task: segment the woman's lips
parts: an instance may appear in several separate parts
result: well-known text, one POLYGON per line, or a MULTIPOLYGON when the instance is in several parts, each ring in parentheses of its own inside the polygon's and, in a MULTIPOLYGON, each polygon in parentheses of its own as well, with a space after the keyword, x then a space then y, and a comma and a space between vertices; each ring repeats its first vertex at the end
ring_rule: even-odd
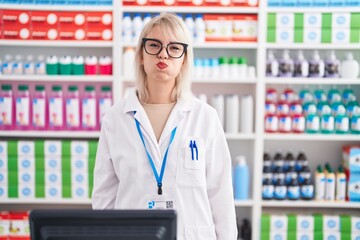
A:
POLYGON ((167 66, 168 65, 163 62, 160 62, 156 64, 158 68, 162 70, 166 68, 167 66))

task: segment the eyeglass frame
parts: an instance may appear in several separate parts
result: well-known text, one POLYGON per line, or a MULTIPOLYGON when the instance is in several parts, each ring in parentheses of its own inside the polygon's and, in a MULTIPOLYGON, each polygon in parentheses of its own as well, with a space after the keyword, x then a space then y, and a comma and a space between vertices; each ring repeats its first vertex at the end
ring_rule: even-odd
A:
MULTIPOLYGON (((142 38, 142 45, 146 53, 150 55, 156 55, 160 54, 160 53, 163 49, 165 45, 159 40, 158 39, 150 38, 142 38), (160 43, 161 47, 158 53, 154 54, 149 53, 146 49, 145 44, 148 41, 154 41, 160 43)), ((176 59, 178 59, 182 57, 187 51, 188 44, 179 42, 171 42, 166 45, 165 49, 169 57, 176 59), (168 47, 171 44, 179 44, 183 46, 184 48, 183 53, 178 57, 173 57, 169 54, 168 47)))

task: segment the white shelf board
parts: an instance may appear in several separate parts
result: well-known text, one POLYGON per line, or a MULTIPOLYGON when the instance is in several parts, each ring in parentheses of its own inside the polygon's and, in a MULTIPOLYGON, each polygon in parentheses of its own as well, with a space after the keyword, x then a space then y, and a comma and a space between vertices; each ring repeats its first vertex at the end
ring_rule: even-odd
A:
POLYGON ((331 7, 325 6, 327 7, 320 7, 313 6, 309 7, 269 7, 265 8, 266 12, 286 13, 319 13, 323 12, 330 13, 344 13, 355 12, 360 11, 360 7, 331 7))
POLYGON ((109 48, 113 47, 113 42, 111 41, 74 41, 68 40, 70 41, 52 40, 11 40, 1 39, 0 42, 0 46, 16 46, 27 47, 31 46, 40 47, 87 47, 91 48, 104 47, 109 48))
POLYGON ((265 133, 264 135, 264 139, 267 140, 275 140, 284 141, 288 140, 305 141, 360 141, 360 135, 358 134, 319 134, 321 133, 315 134, 308 134, 304 133, 300 134, 294 134, 290 133, 286 134, 274 133, 265 133))
POLYGON ((332 50, 337 49, 342 50, 340 49, 351 50, 359 50, 360 48, 360 44, 358 43, 321 43, 317 44, 311 43, 293 43, 289 44, 283 43, 267 43, 265 44, 267 49, 289 49, 293 50, 300 49, 304 50, 309 49, 327 50, 331 49, 332 50))
POLYGON ((255 134, 253 133, 248 134, 236 133, 238 134, 230 133, 225 133, 226 139, 229 140, 255 140, 255 134))
MULTIPOLYGON (((258 43, 256 42, 244 42, 224 41, 226 42, 221 41, 217 42, 205 42, 201 44, 193 44, 194 49, 257 49, 258 47, 258 43)), ((124 48, 129 47, 136 47, 136 42, 132 43, 124 43, 123 46, 124 48)))
POLYGON ((307 84, 311 85, 312 84, 317 85, 321 85, 334 84, 339 85, 343 84, 350 85, 355 85, 360 84, 360 79, 356 79, 336 78, 299 78, 295 77, 291 78, 285 78, 280 77, 276 78, 266 78, 265 81, 266 84, 307 84))
POLYGON ((113 9, 112 5, 107 6, 97 5, 51 5, 31 4, 1 4, 1 8, 3 9, 20 10, 34 10, 55 11, 90 11, 103 12, 112 11, 113 9))
MULTIPOLYGON (((194 7, 170 6, 161 6, 161 10, 163 11, 170 12, 193 13, 232 13, 258 13, 258 10, 259 11, 257 7, 236 7, 230 6, 226 7, 216 6, 209 6, 205 7, 199 6, 194 7)), ((154 13, 158 13, 159 11, 159 6, 123 6, 123 12, 132 12, 149 13, 147 12, 154 13)))
POLYGON ((7 199, 2 199, 1 202, 0 207, 2 203, 3 204, 72 204, 87 205, 91 204, 91 199, 85 199, 81 200, 77 199, 55 199, 57 200, 51 199, 7 199))
POLYGON ((113 80, 113 76, 97 75, 83 75, 81 76, 75 75, 25 75, 0 75, 0 81, 26 81, 47 82, 53 81, 60 82, 98 82, 111 83, 113 80))
POLYGON ((21 131, 15 130, 13 131, 0 131, 0 137, 31 137, 52 138, 73 138, 71 139, 80 138, 98 138, 99 136, 99 131, 47 131, 49 130, 43 131, 21 131))
POLYGON ((247 79, 238 79, 230 80, 226 79, 214 80, 193 80, 192 83, 195 84, 238 84, 245 83, 255 84, 257 81, 257 79, 245 78, 247 79))
POLYGON ((356 208, 360 209, 360 202, 342 202, 328 201, 330 202, 324 201, 302 201, 304 200, 290 201, 287 200, 283 201, 272 200, 268 201, 262 201, 262 206, 265 207, 277 207, 306 208, 338 208, 349 209, 356 208))
POLYGON ((238 207, 252 207, 254 203, 253 204, 253 200, 235 200, 234 203, 235 201, 235 206, 238 207))

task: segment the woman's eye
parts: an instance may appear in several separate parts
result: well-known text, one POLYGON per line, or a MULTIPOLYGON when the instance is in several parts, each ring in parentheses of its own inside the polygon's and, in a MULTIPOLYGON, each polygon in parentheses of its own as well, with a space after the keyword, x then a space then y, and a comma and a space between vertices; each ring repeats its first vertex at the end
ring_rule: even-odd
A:
POLYGON ((156 43, 150 43, 149 46, 153 48, 159 48, 160 46, 160 44, 156 43))
POLYGON ((170 46, 170 50, 173 51, 178 51, 181 49, 177 46, 170 46))

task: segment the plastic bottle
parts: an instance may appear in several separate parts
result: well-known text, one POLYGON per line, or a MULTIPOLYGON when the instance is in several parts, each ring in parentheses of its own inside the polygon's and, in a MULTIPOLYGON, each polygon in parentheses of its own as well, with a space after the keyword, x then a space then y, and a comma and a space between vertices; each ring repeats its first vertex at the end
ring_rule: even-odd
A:
POLYGON ((137 43, 139 40, 140 34, 143 28, 143 21, 140 13, 135 13, 132 22, 132 28, 133 32, 132 41, 137 43))
POLYGON ((144 26, 150 21, 151 21, 152 18, 150 13, 145 13, 144 15, 143 22, 143 26, 144 26))
POLYGON ((336 188, 335 179, 335 175, 331 167, 330 167, 326 175, 325 196, 325 200, 330 201, 334 201, 335 199, 335 186, 336 188))
POLYGON ((294 77, 308 77, 309 73, 309 64, 307 60, 305 58, 301 49, 300 51, 299 49, 296 60, 294 62, 294 77))
POLYGON ((307 159, 306 155, 303 150, 300 150, 300 151, 296 158, 296 163, 295 168, 297 172, 303 171, 302 170, 305 165, 307 165, 307 159))
POLYGON ((334 125, 335 133, 340 134, 345 134, 349 132, 350 128, 350 121, 349 116, 346 115, 346 111, 345 106, 341 105, 339 105, 337 112, 334 119, 334 125))
POLYGON ((314 95, 316 103, 321 103, 319 102, 327 101, 327 96, 325 92, 321 87, 320 85, 316 90, 315 88, 314 95))
POLYGON ((46 73, 46 66, 45 57, 42 55, 38 55, 35 65, 35 74, 40 75, 45 75, 46 73))
POLYGON ((47 127, 48 119, 47 108, 46 93, 44 85, 36 85, 35 87, 35 91, 32 100, 32 127, 37 130, 45 130, 47 127))
POLYGON ((334 51, 330 51, 330 55, 328 57, 325 62, 325 77, 328 78, 337 78, 339 77, 339 73, 340 63, 338 59, 337 59, 334 51))
POLYGON ((281 60, 280 58, 279 61, 279 77, 291 77, 293 76, 294 66, 293 60, 290 57, 289 51, 284 49, 281 60))
POLYGON ((298 114, 294 114, 292 117, 291 128, 294 133, 302 133, 304 132, 306 128, 305 123, 305 118, 303 114, 299 113, 298 114))
POLYGON ((225 99, 226 108, 225 126, 225 130, 227 133, 231 133, 235 134, 239 133, 239 109, 240 111, 239 104, 239 99, 238 95, 232 94, 234 95, 227 95, 225 99))
POLYGON ((309 77, 317 77, 319 78, 324 77, 325 71, 325 65, 323 61, 321 59, 319 54, 317 50, 316 49, 313 53, 312 57, 309 62, 309 77))
POLYGON ((266 151, 263 155, 263 182, 266 179, 271 179, 269 180, 273 181, 273 168, 271 158, 270 156, 266 151))
POLYGON ((239 78, 238 59, 237 57, 230 57, 229 62, 230 78, 230 79, 234 80, 239 78))
POLYGON ((246 161, 245 157, 240 155, 235 158, 236 164, 234 170, 234 181, 235 185, 234 196, 236 200, 244 200, 249 199, 249 170, 246 161))
POLYGON ((305 163, 305 164, 302 168, 298 175, 298 179, 300 184, 303 184, 305 181, 307 174, 310 174, 311 173, 310 166, 309 168, 308 163, 305 163))
POLYGON ((14 116, 15 111, 14 104, 14 98, 12 90, 12 86, 7 84, 3 84, 2 86, 1 84, 0 101, 0 129, 5 130, 13 130, 15 117, 14 116))
POLYGON ((17 55, 16 54, 15 59, 13 63, 13 74, 20 75, 22 75, 24 73, 23 70, 23 57, 21 55, 17 55))
POLYGON ((32 55, 27 55, 26 59, 24 63, 23 68, 24 74, 28 75, 32 75, 35 74, 35 67, 34 60, 32 55))
POLYGON ((345 58, 345 59, 341 64, 341 68, 340 73, 342 78, 355 79, 359 76, 359 64, 356 60, 355 61, 351 52, 347 52, 345 58))
POLYGON ((318 133, 320 129, 320 117, 315 113, 311 113, 306 116, 305 128, 307 133, 318 133))
POLYGON ((253 133, 254 115, 254 104, 253 97, 250 95, 245 95, 241 97, 240 114, 241 119, 240 120, 240 132, 243 133, 253 133))
POLYGON ((49 75, 58 75, 59 73, 59 64, 57 56, 53 55, 51 55, 46 58, 46 74, 49 75))
POLYGON ((15 116, 15 120, 16 118, 15 124, 17 129, 26 130, 28 130, 30 127, 31 112, 30 107, 30 95, 28 85, 19 85, 18 88, 18 92, 16 97, 15 116))
POLYGON ((321 201, 325 199, 325 190, 326 178, 322 168, 321 165, 318 165, 315 174, 315 199, 321 201))
POLYGON ((72 74, 75 75, 84 75, 85 73, 85 64, 84 66, 85 61, 83 56, 79 55, 78 56, 74 56, 72 59, 72 74))
POLYGON ((222 79, 226 80, 230 79, 230 69, 229 58, 225 57, 220 57, 219 60, 219 66, 222 78, 222 79))
POLYGON ((243 219, 243 221, 240 231, 240 236, 242 240, 249 240, 253 239, 251 238, 252 234, 251 236, 252 230, 251 231, 250 221, 247 219, 243 219))
POLYGON ((196 14, 195 17, 195 24, 194 28, 195 30, 195 43, 204 43, 205 41, 205 34, 206 26, 203 18, 203 14, 196 14))
POLYGON ((296 172, 292 174, 290 178, 291 179, 288 185, 287 186, 287 198, 290 200, 298 200, 300 197, 300 186, 298 181, 297 180, 297 176, 296 172))
POLYGON ((292 179, 292 178, 296 177, 297 180, 298 178, 298 174, 295 169, 295 165, 291 166, 289 166, 289 167, 286 171, 285 177, 285 181, 286 185, 290 184, 290 183, 292 179))
POLYGON ((93 86, 85 86, 84 93, 82 100, 82 115, 81 113, 82 119, 82 129, 85 130, 96 130, 98 126, 97 121, 97 117, 96 96, 95 87, 93 86))
POLYGON ((284 114, 279 114, 279 122, 278 131, 281 133, 287 133, 291 132, 292 128, 291 127, 292 123, 290 122, 292 121, 290 115, 284 114))
POLYGON ((344 170, 342 166, 339 166, 338 171, 336 175, 336 201, 345 201, 346 197, 346 184, 347 184, 346 180, 346 176, 344 172, 344 170))
POLYGON ((61 56, 59 60, 59 71, 60 75, 71 75, 72 64, 72 60, 70 56, 66 55, 65 56, 61 56))
POLYGON ((351 129, 351 133, 356 134, 360 134, 360 107, 356 107, 354 110, 353 115, 351 118, 350 129, 351 129))
POLYGON ((112 60, 110 56, 100 56, 99 59, 99 71, 100 75, 112 75, 112 60))
POLYGON ((343 90, 342 95, 342 101, 344 104, 348 104, 350 102, 356 101, 356 96, 352 88, 349 85, 343 90))
POLYGON ((310 172, 304 174, 304 180, 302 184, 301 185, 300 195, 302 200, 312 200, 314 197, 314 185, 311 176, 310 172))
POLYGON ((328 134, 333 133, 334 131, 335 123, 334 116, 331 115, 331 113, 326 113, 321 116, 320 124, 321 126, 321 133, 328 134))
POLYGON ((129 48, 126 48, 123 54, 123 68, 124 78, 127 80, 134 80, 135 76, 135 70, 134 66, 135 56, 135 49, 131 47, 127 47, 129 48))
POLYGON ((273 177, 274 183, 277 182, 278 179, 284 179, 285 181, 284 163, 284 158, 282 154, 280 148, 276 153, 273 160, 273 168, 274 166, 273 173, 273 177))
POLYGON ((85 59, 85 75, 96 75, 98 72, 98 60, 96 56, 86 56, 85 59))
POLYGON ((284 164, 284 170, 287 171, 288 171, 290 167, 295 167, 295 163, 296 164, 294 156, 292 150, 290 149, 285 156, 284 161, 285 159, 284 164))
POLYGON ((245 79, 249 76, 247 74, 248 70, 247 59, 244 57, 240 57, 239 56, 237 65, 238 69, 238 78, 241 79, 245 79))
POLYGON ((273 199, 274 195, 274 187, 273 180, 269 178, 265 178, 263 181, 262 188, 262 199, 264 200, 268 200, 273 199))
POLYGON ((275 183, 274 186, 274 199, 277 200, 284 200, 286 198, 287 192, 287 187, 286 187, 284 178, 278 178, 275 183))
POLYGON ((49 128, 53 130, 62 130, 64 127, 64 110, 65 110, 63 101, 64 103, 62 88, 60 85, 53 85, 50 93, 49 100, 49 128))
POLYGON ((9 54, 7 54, 4 56, 4 60, 2 64, 2 71, 4 75, 9 75, 13 74, 13 56, 9 54))
POLYGON ((186 25, 188 29, 192 40, 194 39, 195 35, 195 24, 194 20, 192 16, 192 14, 186 14, 185 16, 185 20, 184 20, 186 25))
POLYGON ((111 87, 109 86, 102 86, 101 89, 100 95, 98 100, 99 102, 99 121, 98 119, 99 125, 101 125, 103 117, 104 117, 105 113, 109 110, 112 105, 112 96, 111 87))
POLYGON ((131 43, 133 34, 132 30, 132 20, 129 13, 124 13, 122 21, 122 39, 124 43, 131 43))
POLYGON ((266 76, 271 77, 277 77, 279 72, 279 64, 277 60, 275 58, 273 51, 269 50, 268 52, 266 64, 266 76))
POLYGON ((218 80, 220 76, 220 74, 219 59, 217 58, 211 58, 210 61, 210 66, 211 70, 210 77, 211 80, 218 80))
POLYGON ((78 87, 73 85, 68 87, 68 90, 67 95, 65 101, 65 112, 66 128, 69 130, 78 130, 80 126, 80 101, 78 87))

